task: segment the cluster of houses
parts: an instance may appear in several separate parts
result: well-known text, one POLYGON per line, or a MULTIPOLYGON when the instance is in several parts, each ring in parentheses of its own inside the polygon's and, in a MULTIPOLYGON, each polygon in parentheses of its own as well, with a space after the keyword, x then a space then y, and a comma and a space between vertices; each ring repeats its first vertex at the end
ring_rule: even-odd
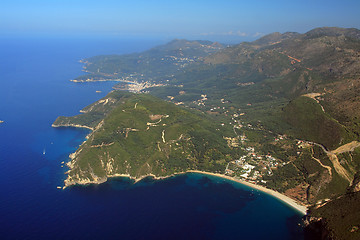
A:
POLYGON ((231 176, 239 177, 247 180, 254 181, 261 181, 263 182, 262 178, 263 174, 272 175, 272 169, 278 167, 279 163, 276 158, 270 155, 271 154, 263 155, 257 154, 254 147, 246 147, 244 150, 248 153, 242 156, 238 159, 229 163, 224 173, 231 176))
POLYGON ((202 94, 201 97, 202 98, 196 101, 193 101, 193 103, 199 106, 205 106, 205 101, 208 100, 207 96, 206 94, 202 94))

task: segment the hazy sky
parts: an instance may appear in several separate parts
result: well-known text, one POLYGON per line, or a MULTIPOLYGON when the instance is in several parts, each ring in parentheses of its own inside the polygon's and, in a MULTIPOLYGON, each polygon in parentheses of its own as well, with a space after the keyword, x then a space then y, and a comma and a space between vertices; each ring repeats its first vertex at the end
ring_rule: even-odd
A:
POLYGON ((40 34, 65 34, 128 35, 166 37, 170 38, 179 37, 194 39, 208 39, 215 40, 251 38, 276 31, 283 32, 290 31, 305 32, 315 27, 328 26, 351 27, 360 28, 360 0, 354 0, 244 0, 179 0, 175 1, 167 0, 2 0, 0 4, 0 33, 5 34, 23 33, 40 34))

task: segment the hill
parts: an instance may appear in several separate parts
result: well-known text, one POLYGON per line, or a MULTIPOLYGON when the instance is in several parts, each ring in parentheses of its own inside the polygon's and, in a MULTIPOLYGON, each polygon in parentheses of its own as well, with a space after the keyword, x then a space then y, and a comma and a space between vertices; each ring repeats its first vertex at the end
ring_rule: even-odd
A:
POLYGON ((338 239, 355 240, 360 238, 360 214, 359 216, 360 209, 359 205, 360 197, 360 192, 356 192, 354 193, 349 193, 325 204, 320 204, 310 209, 310 214, 306 221, 310 224, 305 228, 305 239, 338 239))
POLYGON ((101 183, 109 177, 123 175, 138 179, 151 175, 158 177, 165 176, 189 170, 201 170, 213 172, 223 172, 228 162, 239 156, 239 150, 230 148, 224 138, 234 135, 231 129, 219 131, 219 125, 211 121, 201 114, 182 108, 145 94, 136 95, 124 92, 114 91, 105 98, 86 108, 81 115, 69 118, 59 117, 53 125, 60 126, 68 126, 73 123, 92 128, 93 132, 88 136, 88 140, 72 155, 72 160, 68 164, 69 168, 68 177, 65 181, 65 186, 76 184, 95 183, 101 183), (105 117, 97 118, 99 112, 103 113, 105 117), (86 119, 95 119, 90 122, 86 119))

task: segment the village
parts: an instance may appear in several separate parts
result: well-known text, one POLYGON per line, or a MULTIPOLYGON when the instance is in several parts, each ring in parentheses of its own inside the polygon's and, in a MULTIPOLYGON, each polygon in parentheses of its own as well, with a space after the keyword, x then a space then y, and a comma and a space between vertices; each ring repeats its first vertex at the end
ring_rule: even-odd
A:
MULTIPOLYGON (((231 127, 237 137, 224 137, 230 148, 239 148, 245 153, 238 158, 228 163, 225 170, 225 175, 244 180, 253 183, 261 184, 265 185, 267 181, 263 180, 263 176, 269 176, 273 175, 273 170, 282 165, 286 164, 284 161, 273 156, 269 153, 260 153, 262 148, 251 146, 245 133, 246 131, 263 130, 243 120, 242 117, 246 115, 246 111, 235 108, 229 108, 230 101, 224 98, 222 98, 216 101, 209 101, 209 96, 206 94, 200 94, 198 99, 186 104, 183 102, 178 102, 174 96, 167 96, 168 100, 172 102, 176 105, 183 105, 192 108, 199 108, 208 114, 211 115, 223 116, 223 120, 220 123, 218 130, 222 127, 231 127)), ((140 74, 130 74, 129 76, 115 80, 121 82, 113 87, 118 90, 124 90, 136 93, 146 92, 146 88, 166 86, 167 84, 160 83, 156 84, 149 81, 144 81, 144 75, 140 74)), ((182 62, 195 61, 187 58, 178 58, 171 56, 170 58, 178 62, 182 62)), ((287 137, 282 135, 278 135, 272 139, 276 143, 278 143, 287 137)), ((298 141, 297 145, 301 148, 305 143, 301 141, 298 141)), ((185 95, 186 91, 179 91, 179 95, 185 95)), ((254 84, 252 82, 243 84, 245 86, 254 84)), ((247 103, 246 106, 251 107, 252 103, 247 103)))
MULTIPOLYGON (((238 158, 228 163, 225 170, 225 175, 244 180, 253 183, 266 185, 266 181, 262 177, 273 175, 273 170, 288 163, 287 159, 279 159, 267 152, 264 152, 261 146, 256 147, 252 145, 246 135, 246 132, 253 131, 265 131, 262 127, 256 126, 256 127, 241 118, 247 114, 240 109, 232 109, 227 106, 231 101, 221 98, 218 104, 206 104, 210 97, 205 94, 201 94, 198 100, 192 102, 193 106, 203 109, 208 109, 206 112, 211 115, 221 115, 226 118, 220 123, 220 128, 228 126, 232 127, 236 137, 224 137, 227 143, 230 148, 239 148, 245 153, 238 158)), ((270 140, 275 144, 281 145, 288 144, 293 141, 289 139, 286 135, 276 134, 270 132, 272 136, 270 140)), ((300 154, 300 149, 307 146, 306 141, 299 140, 294 142, 295 146, 298 150, 297 154, 300 154)), ((167 96, 171 101, 175 98, 171 96, 167 96)), ((251 107, 252 103, 246 103, 247 107, 251 107)), ((174 103, 178 105, 185 103, 179 102, 174 103)))
POLYGON ((225 170, 225 174, 236 178, 240 178, 246 180, 250 182, 255 183, 261 182, 262 183, 266 183, 266 181, 262 180, 263 175, 273 175, 272 170, 277 167, 279 164, 278 160, 269 154, 265 155, 261 155, 255 151, 254 147, 245 147, 246 154, 242 155, 239 159, 229 162, 225 170))

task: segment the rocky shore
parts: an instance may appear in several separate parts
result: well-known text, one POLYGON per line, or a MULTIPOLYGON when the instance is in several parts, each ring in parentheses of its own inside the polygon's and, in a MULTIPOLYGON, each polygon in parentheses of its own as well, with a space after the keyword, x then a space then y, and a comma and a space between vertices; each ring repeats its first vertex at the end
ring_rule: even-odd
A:
POLYGON ((52 124, 52 127, 58 128, 59 127, 72 127, 81 128, 85 128, 89 129, 93 131, 94 129, 88 126, 76 124, 67 123, 69 124, 52 124))

